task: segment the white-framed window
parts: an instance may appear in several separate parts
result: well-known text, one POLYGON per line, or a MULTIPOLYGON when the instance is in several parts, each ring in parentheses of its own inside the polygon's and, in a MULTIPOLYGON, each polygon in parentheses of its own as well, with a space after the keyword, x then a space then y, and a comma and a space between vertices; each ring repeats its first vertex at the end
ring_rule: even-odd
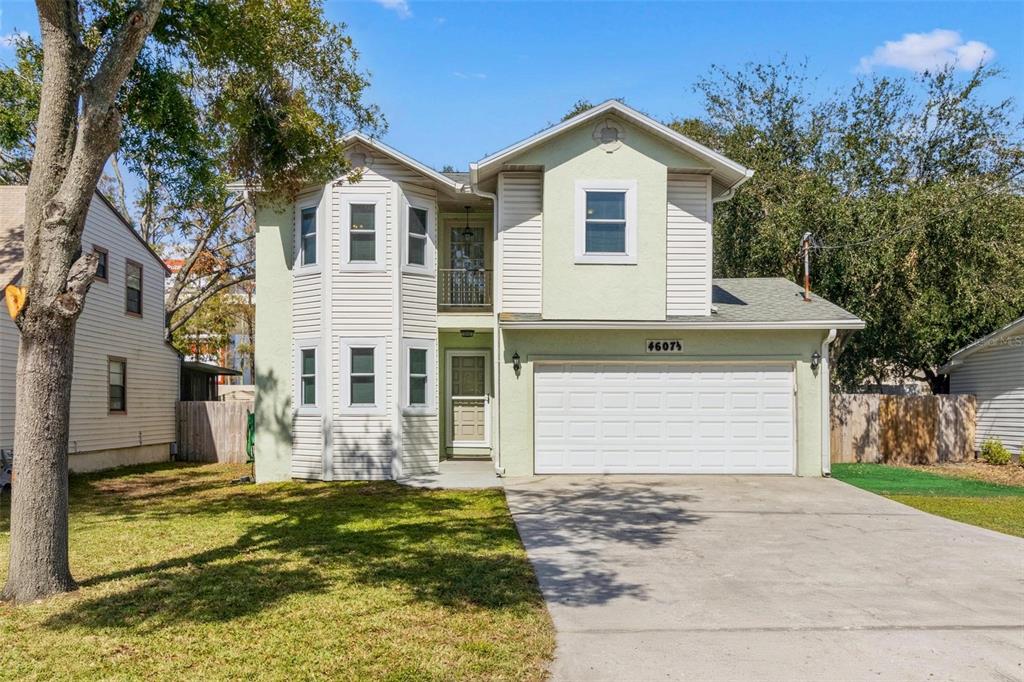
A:
POLYGON ((341 268, 351 270, 379 270, 385 267, 385 247, 386 228, 385 195, 371 195, 346 196, 342 204, 341 268))
POLYGON ((435 222, 436 218, 433 205, 422 199, 410 197, 406 209, 404 224, 404 233, 405 237, 403 267, 407 271, 430 274, 434 274, 435 242, 436 227, 435 222))
POLYGON ((319 253, 320 249, 321 219, 319 208, 319 196, 298 203, 296 207, 295 220, 295 270, 313 273, 319 271, 321 258, 319 253))
POLYGON ((321 380, 319 339, 297 339, 295 353, 295 410, 301 414, 314 414, 319 413, 321 400, 321 380))
POLYGON ((637 182, 633 180, 578 180, 575 187, 575 262, 580 263, 619 264, 637 264, 637 182))
POLYGON ((385 338, 343 338, 340 344, 340 380, 341 384, 339 395, 342 410, 349 413, 368 414, 380 414, 386 411, 385 397, 386 395, 385 338))
POLYGON ((402 344, 402 371, 403 383, 402 400, 403 412, 407 414, 433 414, 436 410, 436 376, 435 341, 430 339, 403 339, 402 344))

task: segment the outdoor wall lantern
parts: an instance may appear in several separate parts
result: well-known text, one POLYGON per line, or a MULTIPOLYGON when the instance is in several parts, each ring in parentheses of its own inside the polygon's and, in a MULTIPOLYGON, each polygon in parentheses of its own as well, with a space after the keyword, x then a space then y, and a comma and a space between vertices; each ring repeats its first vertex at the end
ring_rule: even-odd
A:
POLYGON ((820 366, 821 362, 821 355, 818 351, 812 352, 810 366, 812 371, 816 372, 820 366))
POLYGON ((517 351, 512 356, 512 363, 514 371, 517 377, 519 376, 521 368, 521 359, 517 351))
POLYGON ((472 338, 475 333, 475 329, 460 329, 460 335, 464 338, 472 338))

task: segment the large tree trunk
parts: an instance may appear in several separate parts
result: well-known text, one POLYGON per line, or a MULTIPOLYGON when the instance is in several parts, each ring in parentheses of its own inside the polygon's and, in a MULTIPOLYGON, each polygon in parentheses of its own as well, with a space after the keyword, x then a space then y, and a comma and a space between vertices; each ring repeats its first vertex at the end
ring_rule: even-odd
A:
POLYGON ((17 457, 12 501, 10 573, 4 592, 5 598, 24 603, 76 587, 69 570, 68 553, 68 465, 69 403, 73 363, 74 321, 58 317, 37 319, 40 328, 23 336, 18 358, 17 393, 18 418, 15 431, 14 448, 17 457))
POLYGON ((43 76, 34 160, 27 189, 22 284, 27 291, 26 304, 16 321, 21 333, 17 376, 10 561, 8 578, 1 597, 20 604, 75 588, 68 562, 68 445, 70 396, 73 370, 75 327, 95 272, 96 256, 80 255, 83 224, 105 162, 118 147, 121 129, 115 100, 160 10, 162 0, 151 0, 125 17, 96 66, 90 64, 96 56, 82 43, 79 8, 74 0, 37 0, 43 51, 43 76))

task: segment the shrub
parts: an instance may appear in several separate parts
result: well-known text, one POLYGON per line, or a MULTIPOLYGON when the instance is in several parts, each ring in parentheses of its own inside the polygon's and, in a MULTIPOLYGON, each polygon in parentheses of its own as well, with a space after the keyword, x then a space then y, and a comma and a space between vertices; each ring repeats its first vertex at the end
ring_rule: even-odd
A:
POLYGON ((981 450, 981 458, 986 462, 993 465, 1006 465, 1010 463, 1012 458, 1009 450, 1002 443, 999 439, 988 439, 983 444, 981 450))

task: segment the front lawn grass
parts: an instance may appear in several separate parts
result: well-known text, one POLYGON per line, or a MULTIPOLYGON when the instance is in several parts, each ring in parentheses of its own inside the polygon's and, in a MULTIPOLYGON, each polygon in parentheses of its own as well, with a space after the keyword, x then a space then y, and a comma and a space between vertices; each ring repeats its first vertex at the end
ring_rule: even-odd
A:
POLYGON ((954 477, 948 474, 939 475, 905 467, 870 464, 832 464, 832 474, 834 478, 933 514, 1017 536, 1024 537, 1024 486, 1001 485, 975 479, 954 477))
MULTIPOLYGON (((0 677, 8 679, 275 679, 326 678, 352 680, 542 679, 554 647, 553 628, 501 491, 426 491, 387 482, 232 486, 229 481, 246 470, 226 465, 159 465, 71 478, 71 568, 81 587, 76 593, 25 607, 0 606, 0 677)), ((9 532, 5 510, 0 528, 0 580, 6 575, 9 532)))

